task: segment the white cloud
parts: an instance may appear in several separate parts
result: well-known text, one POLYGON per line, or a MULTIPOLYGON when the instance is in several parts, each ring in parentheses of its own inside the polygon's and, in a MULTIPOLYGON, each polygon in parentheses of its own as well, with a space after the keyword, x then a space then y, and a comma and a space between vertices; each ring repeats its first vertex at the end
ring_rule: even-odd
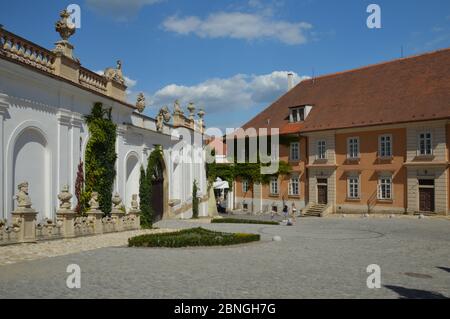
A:
POLYGON ((98 12, 106 14, 111 15, 118 21, 127 21, 138 13, 144 6, 152 5, 165 0, 86 0, 86 4, 91 8, 98 12))
MULTIPOLYGON (((149 97, 152 105, 156 108, 165 105, 172 106, 175 100, 179 99, 183 106, 190 102, 194 102, 199 107, 204 107, 209 114, 239 109, 248 109, 254 106, 271 103, 287 91, 287 71, 275 71, 270 74, 262 75, 251 75, 239 74, 229 78, 221 79, 219 78, 211 79, 193 86, 186 86, 174 84, 169 85, 159 90, 149 97)), ((297 83, 306 78, 294 73, 294 82, 297 83)))
POLYGON ((174 16, 168 17, 163 23, 164 30, 184 35, 192 33, 203 38, 227 38, 251 40, 269 38, 278 40, 285 44, 292 45, 302 44, 307 42, 307 32, 312 28, 311 24, 304 22, 289 22, 281 20, 276 20, 261 13, 224 12, 220 12, 209 15, 205 20, 195 16, 182 17, 174 16))

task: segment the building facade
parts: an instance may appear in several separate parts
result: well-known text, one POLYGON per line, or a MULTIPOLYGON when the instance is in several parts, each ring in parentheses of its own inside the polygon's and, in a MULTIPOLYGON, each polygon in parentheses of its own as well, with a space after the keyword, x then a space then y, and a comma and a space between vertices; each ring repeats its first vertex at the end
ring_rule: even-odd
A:
POLYGON ((279 210, 286 204, 294 203, 307 214, 316 215, 331 213, 381 213, 398 214, 429 213, 448 215, 450 208, 450 175, 449 171, 450 147, 450 48, 438 51, 302 81, 273 104, 246 124, 243 128, 280 128, 281 139, 288 136, 292 142, 288 146, 280 145, 281 160, 288 161, 293 164, 290 176, 273 177, 273 181, 267 185, 248 185, 247 181, 237 180, 236 185, 238 208, 247 204, 247 208, 254 213, 267 212, 272 208, 253 205, 249 207, 247 203, 264 202, 279 210), (299 184, 298 198, 292 198, 291 194, 296 192, 299 184), (293 163, 288 156, 298 157, 299 161, 293 163))
POLYGON ((189 218, 192 213, 192 186, 195 179, 198 183, 201 197, 200 216, 208 216, 206 174, 202 154, 203 148, 204 112, 200 111, 197 118, 193 104, 188 107, 190 114, 185 116, 177 102, 172 115, 167 108, 162 108, 155 119, 141 114, 145 105, 142 95, 134 106, 126 101, 126 88, 120 60, 116 68, 108 68, 102 76, 85 68, 73 54, 73 47, 68 40, 74 32, 67 23, 68 13, 63 11, 57 27, 61 37, 54 50, 49 50, 10 32, 0 28, 0 201, 1 205, 0 218, 8 219, 15 208, 14 196, 19 183, 26 181, 30 184, 30 196, 39 219, 48 218, 53 220, 58 204, 57 195, 65 184, 74 193, 78 164, 84 160, 89 133, 85 118, 91 111, 94 104, 100 102, 106 108, 111 108, 112 121, 117 125, 116 151, 117 155, 114 191, 120 195, 126 208, 130 208, 132 195, 139 193, 140 168, 146 166, 149 155, 157 148, 161 148, 164 155, 161 184, 163 194, 157 199, 162 209, 157 214, 163 218, 189 218), (200 138, 184 138, 198 134, 200 138))

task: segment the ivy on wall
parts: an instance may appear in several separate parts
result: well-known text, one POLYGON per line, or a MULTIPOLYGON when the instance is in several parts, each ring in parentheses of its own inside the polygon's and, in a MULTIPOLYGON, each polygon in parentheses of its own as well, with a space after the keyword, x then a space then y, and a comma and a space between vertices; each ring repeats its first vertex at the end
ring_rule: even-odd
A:
POLYGON ((141 167, 140 183, 139 192, 140 201, 141 217, 141 225, 145 228, 151 228, 153 224, 154 217, 154 210, 152 206, 152 189, 155 178, 157 178, 156 174, 158 167, 163 161, 163 153, 161 147, 158 146, 149 156, 148 161, 147 170, 141 167))
MULTIPOLYGON (((224 164, 215 162, 206 164, 206 171, 210 188, 218 177, 228 182, 231 187, 235 178, 241 178, 246 179, 253 183, 257 183, 268 184, 273 176, 287 175, 292 171, 292 167, 284 161, 278 161, 278 169, 276 173, 270 175, 261 173, 261 169, 270 165, 261 163, 258 154, 256 163, 238 163, 236 154, 234 154, 234 162, 230 164, 224 164)), ((245 144, 247 156, 249 154, 248 143, 248 137, 245 144)), ((206 149, 213 156, 215 155, 215 151, 210 149, 206 149)), ((292 139, 283 140, 284 143, 289 143, 292 139)), ((270 149, 270 139, 268 139, 268 149, 270 149)), ((237 142, 235 139, 235 151, 237 148, 237 142)), ((296 140, 293 136, 292 140, 296 140)))
POLYGON ((83 162, 80 162, 78 166, 76 182, 75 183, 75 194, 77 201, 77 205, 75 209, 75 212, 79 215, 83 214, 85 211, 85 201, 83 197, 85 191, 84 190, 84 175, 83 162))
POLYGON ((98 192, 100 208, 105 214, 109 214, 112 209, 112 196, 113 186, 116 175, 115 165, 117 157, 115 148, 116 144, 116 127, 111 118, 111 109, 104 109, 102 103, 95 103, 92 109, 91 114, 86 116, 86 121, 89 131, 89 140, 86 148, 85 159, 85 193, 83 197, 89 198, 92 192, 98 192))

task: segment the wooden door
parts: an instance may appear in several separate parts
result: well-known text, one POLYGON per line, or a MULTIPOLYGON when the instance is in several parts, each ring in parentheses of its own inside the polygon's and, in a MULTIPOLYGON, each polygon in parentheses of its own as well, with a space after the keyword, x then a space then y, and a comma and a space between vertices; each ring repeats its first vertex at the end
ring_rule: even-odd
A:
POLYGON ((327 187, 327 185, 318 185, 318 204, 328 204, 327 187))
POLYGON ((425 212, 433 212, 435 208, 434 205, 434 188, 420 188, 419 191, 419 210, 425 212))

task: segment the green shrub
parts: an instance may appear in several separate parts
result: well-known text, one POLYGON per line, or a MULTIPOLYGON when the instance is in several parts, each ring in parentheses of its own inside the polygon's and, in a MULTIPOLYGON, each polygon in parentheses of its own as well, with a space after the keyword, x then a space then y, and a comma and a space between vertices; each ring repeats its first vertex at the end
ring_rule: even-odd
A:
POLYGON ((192 200, 192 208, 193 214, 192 218, 194 219, 198 219, 199 215, 199 204, 198 191, 198 187, 197 182, 195 179, 193 183, 192 200))
POLYGON ((174 248, 200 246, 223 246, 247 243, 260 240, 260 234, 229 233, 217 232, 201 228, 194 228, 192 229, 188 229, 175 232, 159 234, 149 234, 135 237, 128 239, 129 247, 167 247, 174 248))
POLYGON ((273 225, 279 225, 279 222, 273 221, 266 221, 250 220, 246 219, 226 218, 219 218, 217 219, 213 219, 212 218, 211 223, 223 223, 242 224, 254 224, 273 225))

